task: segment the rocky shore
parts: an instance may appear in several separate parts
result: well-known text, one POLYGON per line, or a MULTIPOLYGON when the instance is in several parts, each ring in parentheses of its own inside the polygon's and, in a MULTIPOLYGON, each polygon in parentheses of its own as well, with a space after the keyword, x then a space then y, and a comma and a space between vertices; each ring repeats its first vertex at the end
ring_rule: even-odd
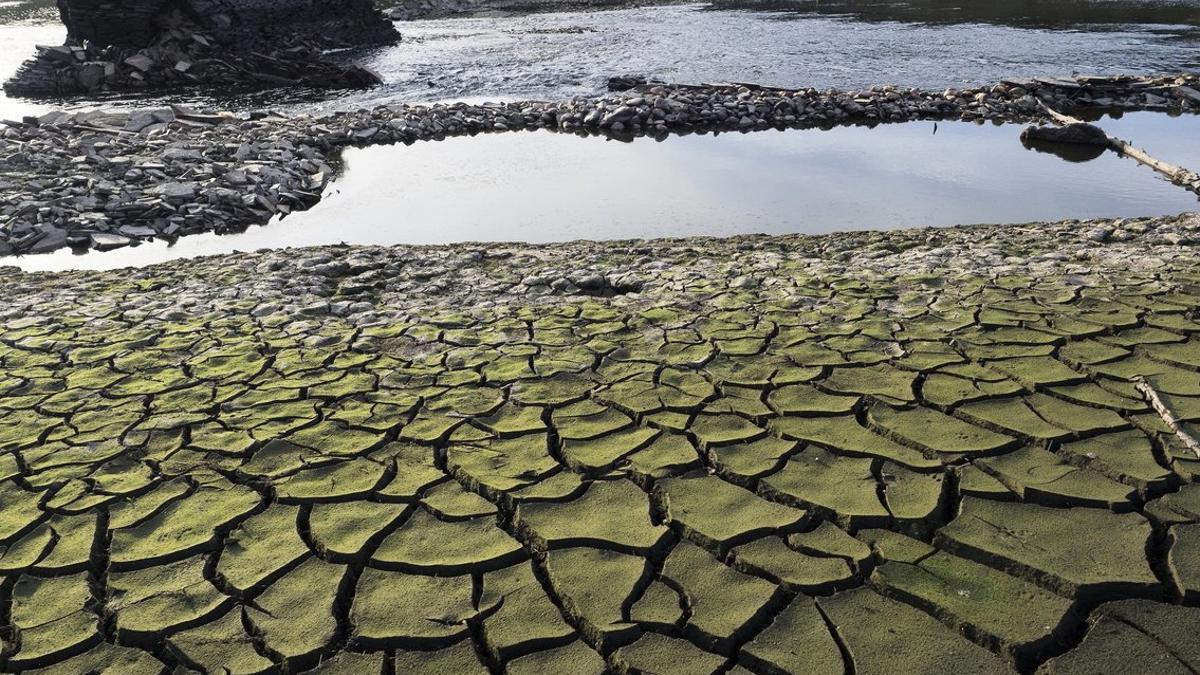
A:
POLYGON ((101 306, 117 306, 128 320, 172 320, 193 311, 219 312, 244 298, 255 298, 257 317, 333 316, 358 325, 399 321, 467 307, 482 311, 516 302, 552 306, 568 297, 607 297, 623 305, 668 302, 685 307, 691 290, 723 288, 768 293, 784 289, 777 277, 782 269, 803 269, 814 277, 901 278, 935 275, 986 277, 1017 274, 1032 278, 1078 275, 1154 275, 1158 270, 1196 265, 1200 242, 1200 213, 1179 216, 1028 223, 1024 225, 974 225, 882 231, 854 231, 820 235, 744 236, 540 244, 456 244, 440 246, 329 246, 277 249, 176 260, 134 270, 33 272, 0 266, 0 291, 9 299, 0 313, 0 321, 40 315, 49 309, 86 314, 101 306), (171 289, 171 293, 144 293, 141 284, 171 289))
MULTIPOLYGON (((1200 75, 1174 76, 1015 80, 984 87, 935 91, 882 87, 859 91, 784 90, 737 84, 689 86, 649 83, 633 78, 615 78, 611 94, 560 101, 489 104, 392 105, 319 117, 285 117, 268 112, 240 114, 175 109, 125 113, 55 113, 8 123, 0 136, 0 254, 46 252, 65 247, 107 249, 155 238, 172 238, 194 233, 236 231, 317 203, 332 173, 330 166, 341 148, 517 130, 543 130, 626 139, 667 134, 864 125, 922 120, 1046 121, 1041 103, 1078 114, 1111 109, 1192 113, 1200 111, 1200 75)), ((1200 191, 1200 181, 1184 187, 1200 191)))
POLYGON ((400 38, 394 27, 368 0, 353 0, 335 3, 316 3, 309 0, 285 0, 276 2, 203 0, 169 3, 158 0, 126 0, 116 3, 87 0, 59 0, 59 9, 69 34, 64 46, 42 46, 4 86, 8 94, 34 97, 176 89, 198 86, 255 89, 295 86, 318 88, 352 88, 369 86, 380 82, 376 74, 353 64, 331 61, 321 49, 371 46, 394 42, 400 38))

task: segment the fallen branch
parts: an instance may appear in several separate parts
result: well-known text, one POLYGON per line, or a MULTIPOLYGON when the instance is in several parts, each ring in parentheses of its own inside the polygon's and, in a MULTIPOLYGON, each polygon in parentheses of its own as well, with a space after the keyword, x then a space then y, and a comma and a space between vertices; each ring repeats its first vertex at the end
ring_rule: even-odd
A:
MULTIPOLYGON (((1162 174, 1175 184, 1194 190, 1193 185, 1200 180, 1200 175, 1185 168, 1164 162, 1151 156, 1143 150, 1139 149, 1120 139, 1106 134, 1109 147, 1120 154, 1130 157, 1162 174)), ((1054 110, 1043 101, 1038 100, 1042 107, 1051 118, 1061 125, 1084 124, 1082 121, 1054 110)))
POLYGON ((1165 423, 1187 448, 1200 458, 1200 443, 1184 430, 1165 402, 1159 396, 1153 387, 1144 377, 1137 376, 1133 378, 1135 387, 1165 423))

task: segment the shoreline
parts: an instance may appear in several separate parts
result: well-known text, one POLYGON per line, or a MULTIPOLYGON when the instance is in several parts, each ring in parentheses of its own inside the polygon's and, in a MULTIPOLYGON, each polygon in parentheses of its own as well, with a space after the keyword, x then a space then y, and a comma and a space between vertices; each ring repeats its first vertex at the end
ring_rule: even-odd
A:
POLYGON ((750 235, 607 241, 576 241, 544 244, 467 242, 441 245, 332 245, 239 252, 174 260, 137 268, 32 272, 0 264, 0 292, 11 299, 0 320, 29 315, 62 303, 111 302, 114 289, 128 288, 131 303, 183 307, 221 306, 231 295, 269 302, 278 315, 339 316, 359 326, 418 317, 430 311, 529 304, 541 306, 593 298, 621 305, 664 303, 690 305, 691 286, 761 289, 781 270, 800 265, 812 276, 852 274, 864 278, 942 275, 947 279, 1015 274, 1035 277, 1084 270, 1089 274, 1155 274, 1155 270, 1200 263, 1200 216, 1199 212, 1155 217, 849 231, 824 234, 750 235), (144 286, 181 290, 204 288, 204 292, 165 295, 135 290, 144 286))
POLYGON ((797 129, 919 121, 1046 122, 1039 100, 1059 110, 1200 112, 1200 74, 1178 74, 1165 76, 1014 80, 976 88, 931 91, 884 86, 858 91, 785 90, 746 85, 669 85, 622 79, 626 90, 562 101, 489 104, 394 105, 317 117, 285 117, 266 112, 232 115, 174 108, 166 111, 54 113, 7 124, 0 137, 0 187, 8 205, 0 215, 0 255, 48 252, 66 247, 110 249, 153 238, 173 238, 193 233, 238 231, 314 205, 331 176, 330 163, 341 149, 518 130, 544 130, 621 139, 687 133, 797 129))

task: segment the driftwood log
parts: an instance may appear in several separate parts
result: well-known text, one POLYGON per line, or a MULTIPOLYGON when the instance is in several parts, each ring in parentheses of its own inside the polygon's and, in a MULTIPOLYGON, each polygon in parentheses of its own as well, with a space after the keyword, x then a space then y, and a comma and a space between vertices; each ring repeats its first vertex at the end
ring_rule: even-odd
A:
POLYGON ((1133 379, 1136 389, 1159 416, 1167 427, 1171 430, 1183 445, 1200 459, 1200 443, 1187 432, 1180 423, 1169 406, 1165 403, 1151 384, 1144 377, 1138 376, 1133 379))
MULTIPOLYGON (((1195 186, 1200 184, 1200 175, 1188 169, 1156 159, 1143 150, 1135 147, 1125 141, 1110 135, 1105 134, 1107 146, 1121 155, 1129 157, 1149 167, 1163 175, 1169 180, 1194 192, 1200 193, 1195 186)), ((1092 133, 1079 131, 1085 127, 1090 127, 1104 133, 1100 128, 1054 110, 1041 101, 1041 105, 1047 114, 1064 129, 1075 128, 1069 134, 1092 133)), ((1025 137, 1026 128, 1021 137, 1025 137)))

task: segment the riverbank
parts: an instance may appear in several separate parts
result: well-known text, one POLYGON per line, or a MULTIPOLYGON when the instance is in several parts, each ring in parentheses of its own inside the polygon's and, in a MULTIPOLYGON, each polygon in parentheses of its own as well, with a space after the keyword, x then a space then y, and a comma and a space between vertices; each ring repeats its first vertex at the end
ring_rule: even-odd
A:
MULTIPOLYGON (((127 291, 129 303, 161 308, 163 318, 187 306, 219 312, 233 293, 267 304, 276 318, 312 315, 337 317, 365 326, 380 320, 400 321, 458 307, 492 307, 513 303, 552 304, 572 296, 603 296, 623 305, 660 299, 691 306, 695 288, 760 289, 780 286, 777 267, 809 269, 814 275, 867 275, 899 278, 941 274, 984 278, 998 274, 1069 275, 1081 270, 1100 275, 1122 271, 1153 276, 1155 270, 1189 266, 1200 250, 1200 215, 1186 214, 1168 217, 1030 223, 1026 225, 983 225, 808 235, 752 236, 537 244, 466 243, 440 246, 329 246, 275 249, 184 259, 130 270, 30 272, 4 266, 0 288, 10 300, 0 317, 12 319, 44 312, 49 307, 95 302, 109 306, 127 291), (171 292, 138 294, 128 284, 153 286, 171 292)), ((131 305, 135 318, 153 318, 131 305)))
POLYGON ((1174 629, 1199 622, 1200 537, 1196 308, 1200 298, 1200 216, 783 236, 528 245, 329 247, 235 254, 111 272, 3 273, 0 486, 4 503, 0 600, 12 600, 0 626, 0 670, 155 672, 173 668, 348 672, 434 672, 663 672, 680 661, 723 672, 882 672, 888 670, 1075 673, 1138 669, 1147 658, 1195 669, 1189 633, 1174 629))

